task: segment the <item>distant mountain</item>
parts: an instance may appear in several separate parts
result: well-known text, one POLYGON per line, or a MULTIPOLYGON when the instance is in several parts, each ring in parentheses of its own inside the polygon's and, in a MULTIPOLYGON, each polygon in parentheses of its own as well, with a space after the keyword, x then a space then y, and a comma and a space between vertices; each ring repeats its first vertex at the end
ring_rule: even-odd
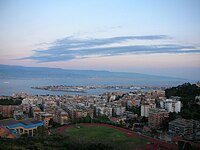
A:
POLYGON ((16 78, 20 79, 37 78, 65 78, 69 77, 84 78, 93 78, 97 77, 104 78, 121 78, 137 80, 144 80, 142 79, 149 80, 168 80, 173 81, 171 80, 178 81, 187 81, 186 79, 170 77, 162 76, 150 75, 137 73, 119 72, 102 71, 92 70, 73 70, 56 68, 38 67, 28 67, 9 65, 1 65, 0 63, 0 78, 3 79, 16 78))

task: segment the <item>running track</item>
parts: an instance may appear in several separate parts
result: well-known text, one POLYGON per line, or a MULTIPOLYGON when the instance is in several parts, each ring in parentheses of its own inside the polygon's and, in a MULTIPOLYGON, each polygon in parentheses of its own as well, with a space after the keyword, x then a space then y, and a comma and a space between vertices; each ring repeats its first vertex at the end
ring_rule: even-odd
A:
MULTIPOLYGON (((146 139, 152 142, 154 144, 145 145, 145 147, 139 148, 136 150, 143 150, 147 149, 149 150, 153 150, 157 149, 158 145, 159 145, 165 149, 169 150, 170 149, 177 149, 177 145, 168 143, 165 142, 157 139, 154 139, 154 138, 143 135, 140 135, 136 133, 123 128, 118 127, 106 124, 101 124, 91 123, 93 124, 85 123, 81 123, 77 125, 82 126, 88 126, 86 127, 95 126, 102 126, 115 129, 119 130, 125 133, 129 136, 133 136, 146 139)), ((70 128, 74 128, 76 126, 74 125, 70 125, 66 126, 63 126, 56 129, 56 132, 61 133, 66 129, 70 128)))

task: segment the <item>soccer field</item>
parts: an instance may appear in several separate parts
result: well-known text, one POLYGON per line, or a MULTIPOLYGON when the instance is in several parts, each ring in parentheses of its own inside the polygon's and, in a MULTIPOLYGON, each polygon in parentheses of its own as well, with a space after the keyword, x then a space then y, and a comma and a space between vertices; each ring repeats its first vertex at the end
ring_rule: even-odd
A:
POLYGON ((80 128, 75 127, 71 128, 68 128, 62 133, 68 136, 77 140, 79 140, 87 142, 99 142, 111 145, 118 149, 123 149, 125 150, 132 149, 144 146, 149 142, 147 140, 132 136, 130 136, 126 133, 122 131, 115 129, 110 128, 103 126, 89 126, 91 127, 84 126, 80 126, 80 128))

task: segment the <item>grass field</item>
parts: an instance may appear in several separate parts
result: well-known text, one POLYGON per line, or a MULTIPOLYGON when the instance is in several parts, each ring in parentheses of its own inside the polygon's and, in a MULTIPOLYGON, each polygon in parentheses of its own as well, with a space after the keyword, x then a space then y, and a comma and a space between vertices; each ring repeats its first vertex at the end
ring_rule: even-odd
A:
POLYGON ((90 142, 99 142, 111 145, 116 148, 118 149, 122 149, 127 150, 136 148, 141 147, 147 144, 148 141, 147 140, 132 136, 130 136, 123 132, 115 129, 109 128, 102 126, 94 126, 88 127, 84 126, 80 126, 80 128, 75 128, 77 127, 65 129, 65 132, 62 133, 69 136, 69 137, 77 139, 81 141, 90 142))

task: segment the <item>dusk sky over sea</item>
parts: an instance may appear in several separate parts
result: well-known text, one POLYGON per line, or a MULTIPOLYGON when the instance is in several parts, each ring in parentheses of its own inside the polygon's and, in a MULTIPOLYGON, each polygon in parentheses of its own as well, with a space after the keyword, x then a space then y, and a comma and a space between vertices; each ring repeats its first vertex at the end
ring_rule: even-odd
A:
POLYGON ((135 72, 156 75, 160 75, 200 80, 200 0, 168 0, 164 1, 160 0, 103 0, 96 1, 88 0, 75 0, 71 1, 57 0, 37 0, 33 1, 19 0, 0 0, 0 64, 12 65, 31 66, 38 67, 38 66, 70 69, 103 70, 127 72, 135 72))

